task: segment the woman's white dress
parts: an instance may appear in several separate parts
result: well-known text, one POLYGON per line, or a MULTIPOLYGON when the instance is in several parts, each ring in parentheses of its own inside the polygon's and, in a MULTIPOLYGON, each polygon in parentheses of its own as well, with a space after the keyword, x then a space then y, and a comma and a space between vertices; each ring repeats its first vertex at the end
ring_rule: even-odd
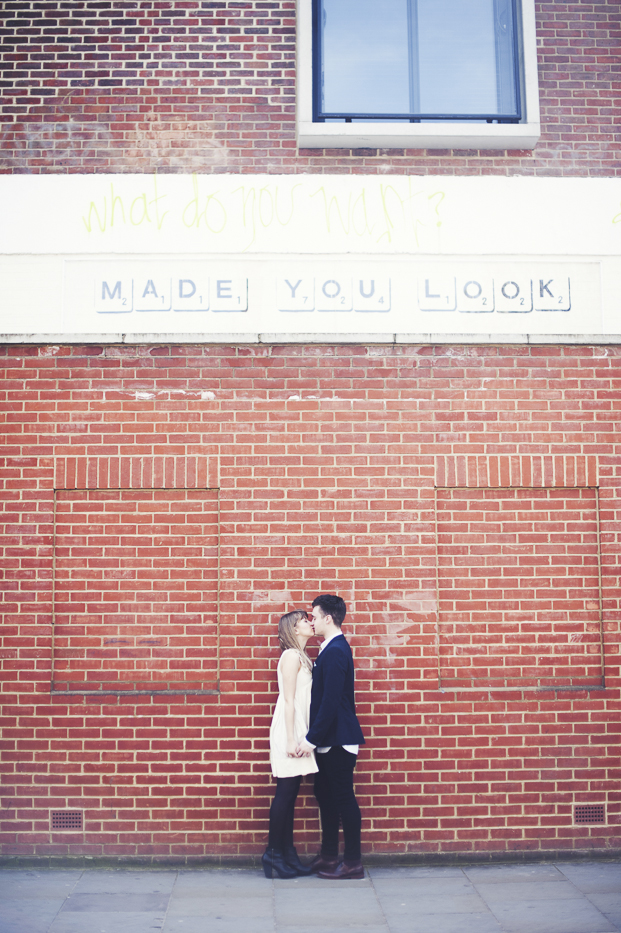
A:
MULTIPOLYGON (((285 704, 283 686, 282 665, 283 657, 291 651, 297 654, 294 649, 287 649, 280 657, 277 670, 279 694, 270 729, 270 757, 273 776, 278 777, 290 777, 314 773, 318 770, 313 752, 310 757, 288 758, 286 751, 287 739, 285 719, 285 704)), ((308 733, 312 675, 305 665, 301 664, 297 677, 294 701, 294 730, 296 742, 300 740, 308 733)))

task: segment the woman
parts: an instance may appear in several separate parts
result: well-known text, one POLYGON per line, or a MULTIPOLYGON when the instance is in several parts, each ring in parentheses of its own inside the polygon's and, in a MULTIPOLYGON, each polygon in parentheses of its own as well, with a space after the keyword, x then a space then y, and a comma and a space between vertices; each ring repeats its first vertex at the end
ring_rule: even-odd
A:
POLYGON ((318 771, 314 755, 298 755, 297 744, 308 732, 312 670, 312 663, 306 651, 306 642, 315 633, 305 610, 296 610, 282 616, 279 622, 278 637, 282 653, 278 665, 278 680, 279 694, 270 730, 270 756, 273 774, 277 783, 275 796, 270 809, 269 842, 261 861, 266 877, 291 878, 311 872, 300 862, 293 844, 294 809, 302 776, 318 771))

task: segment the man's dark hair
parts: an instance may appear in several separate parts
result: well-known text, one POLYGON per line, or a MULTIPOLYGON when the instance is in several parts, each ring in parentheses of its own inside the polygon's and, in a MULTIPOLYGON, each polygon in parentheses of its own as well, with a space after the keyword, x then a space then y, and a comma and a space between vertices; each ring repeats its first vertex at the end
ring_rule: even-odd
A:
POLYGON ((313 601, 312 607, 318 606, 322 611, 324 615, 330 615, 335 625, 340 628, 346 616, 346 605, 343 599, 337 595, 327 594, 317 596, 313 601))

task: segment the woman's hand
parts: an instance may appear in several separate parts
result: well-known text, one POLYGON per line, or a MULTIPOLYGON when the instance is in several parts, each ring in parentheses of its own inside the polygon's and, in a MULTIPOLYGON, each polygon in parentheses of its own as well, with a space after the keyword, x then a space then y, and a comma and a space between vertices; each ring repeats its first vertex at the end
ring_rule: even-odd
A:
POLYGON ((298 757, 310 757, 315 747, 311 745, 307 742, 305 738, 303 738, 298 742, 297 749, 297 753, 298 757))
POLYGON ((291 741, 287 741, 286 752, 288 757, 295 758, 299 757, 297 749, 297 744, 294 739, 291 741))

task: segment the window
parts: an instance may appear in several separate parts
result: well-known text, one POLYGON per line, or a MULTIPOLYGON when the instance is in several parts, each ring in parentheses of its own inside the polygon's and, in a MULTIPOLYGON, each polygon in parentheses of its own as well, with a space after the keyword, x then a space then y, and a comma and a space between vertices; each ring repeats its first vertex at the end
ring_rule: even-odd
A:
POLYGON ((406 119, 411 120, 462 119, 520 121, 520 104, 516 27, 513 1, 502 0, 381 0, 314 0, 314 59, 315 123, 331 119, 406 119))
POLYGON ((539 123, 533 0, 405 0, 300 0, 298 51, 298 140, 300 147, 321 148, 378 146, 404 148, 533 148, 539 136, 539 123))

